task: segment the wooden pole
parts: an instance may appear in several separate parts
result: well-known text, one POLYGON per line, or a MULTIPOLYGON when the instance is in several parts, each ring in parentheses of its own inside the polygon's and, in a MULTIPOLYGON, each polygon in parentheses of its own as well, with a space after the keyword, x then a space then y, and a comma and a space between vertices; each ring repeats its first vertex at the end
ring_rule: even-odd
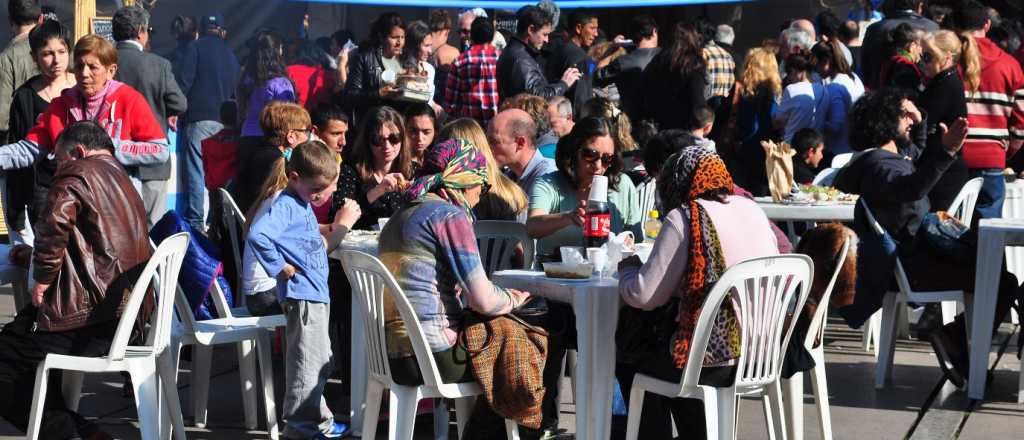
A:
POLYGON ((75 41, 88 34, 91 33, 90 24, 90 19, 96 16, 96 0, 75 0, 74 21, 75 37, 75 41))

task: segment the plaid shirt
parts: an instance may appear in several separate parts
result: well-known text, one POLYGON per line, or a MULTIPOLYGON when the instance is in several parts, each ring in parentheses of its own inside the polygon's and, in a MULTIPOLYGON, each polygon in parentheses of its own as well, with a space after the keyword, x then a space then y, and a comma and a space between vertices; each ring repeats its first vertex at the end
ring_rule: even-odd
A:
POLYGON ((497 113, 499 98, 496 69, 499 52, 493 45, 489 44, 475 45, 461 54, 453 63, 447 78, 444 96, 445 110, 451 115, 458 117, 469 117, 475 119, 485 126, 488 121, 497 113))
POLYGON ((728 97, 735 83, 735 63, 730 53, 723 48, 711 42, 703 48, 703 53, 706 63, 706 70, 707 76, 710 82, 711 92, 711 96, 715 96, 728 97))

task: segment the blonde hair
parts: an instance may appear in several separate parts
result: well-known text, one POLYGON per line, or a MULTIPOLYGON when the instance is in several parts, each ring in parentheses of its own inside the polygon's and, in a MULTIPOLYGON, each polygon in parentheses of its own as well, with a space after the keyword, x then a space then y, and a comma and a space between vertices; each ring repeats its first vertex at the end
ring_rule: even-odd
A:
POLYGON ((948 30, 941 30, 928 35, 921 41, 924 49, 933 54, 943 57, 952 56, 954 62, 959 68, 966 91, 971 92, 976 92, 980 86, 981 64, 977 44, 969 34, 957 34, 948 30))
POLYGON ((495 160, 484 131, 476 121, 470 118, 460 118, 446 124, 440 132, 440 142, 452 139, 464 139, 476 146, 486 158, 487 166, 488 182, 492 185, 489 193, 482 197, 477 209, 479 219, 513 220, 519 214, 525 210, 528 204, 527 196, 519 186, 500 171, 500 167, 495 160))
POLYGON ((757 94, 760 90, 765 89, 770 91, 774 97, 778 98, 782 92, 781 80, 775 54, 769 49, 759 47, 748 50, 740 79, 740 86, 742 95, 749 98, 757 94))

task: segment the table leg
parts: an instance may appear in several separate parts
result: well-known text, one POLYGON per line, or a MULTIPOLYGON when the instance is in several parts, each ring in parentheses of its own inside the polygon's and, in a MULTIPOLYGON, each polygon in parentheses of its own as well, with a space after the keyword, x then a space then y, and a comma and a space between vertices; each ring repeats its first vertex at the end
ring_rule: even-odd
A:
POLYGON ((601 294, 592 290, 602 288, 601 286, 588 289, 578 289, 574 297, 574 307, 576 313, 578 348, 576 403, 576 421, 577 429, 576 438, 600 440, 608 439, 610 435, 611 413, 615 364, 615 353, 614 338, 619 308, 618 296, 601 294))
POLYGON ((350 396, 350 420, 349 424, 354 435, 361 436, 362 430, 368 376, 367 371, 367 362, 364 331, 364 327, 360 305, 354 301, 351 311, 351 358, 350 363, 351 369, 350 374, 351 387, 350 396))
POLYGON ((970 370, 968 396, 972 399, 984 399, 984 394, 989 354, 992 340, 992 331, 998 292, 999 272, 1003 255, 1004 233, 982 229, 979 232, 977 256, 977 267, 972 309, 970 340, 970 370))

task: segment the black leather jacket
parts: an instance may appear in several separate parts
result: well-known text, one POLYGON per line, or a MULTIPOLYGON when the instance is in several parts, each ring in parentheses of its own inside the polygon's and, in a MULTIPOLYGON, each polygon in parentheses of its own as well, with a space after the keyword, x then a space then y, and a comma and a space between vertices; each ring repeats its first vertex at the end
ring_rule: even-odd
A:
POLYGON ((384 100, 379 96, 382 85, 381 75, 385 69, 383 64, 382 51, 378 48, 366 48, 358 51, 349 63, 348 81, 345 86, 342 101, 349 112, 354 114, 357 119, 369 108, 382 104, 384 100))
POLYGON ((509 41, 507 46, 500 56, 497 65, 497 77, 499 88, 499 96, 502 100, 524 92, 542 97, 546 99, 560 95, 564 95, 568 87, 562 80, 548 84, 543 71, 536 59, 537 51, 527 45, 517 37, 513 37, 509 41))

